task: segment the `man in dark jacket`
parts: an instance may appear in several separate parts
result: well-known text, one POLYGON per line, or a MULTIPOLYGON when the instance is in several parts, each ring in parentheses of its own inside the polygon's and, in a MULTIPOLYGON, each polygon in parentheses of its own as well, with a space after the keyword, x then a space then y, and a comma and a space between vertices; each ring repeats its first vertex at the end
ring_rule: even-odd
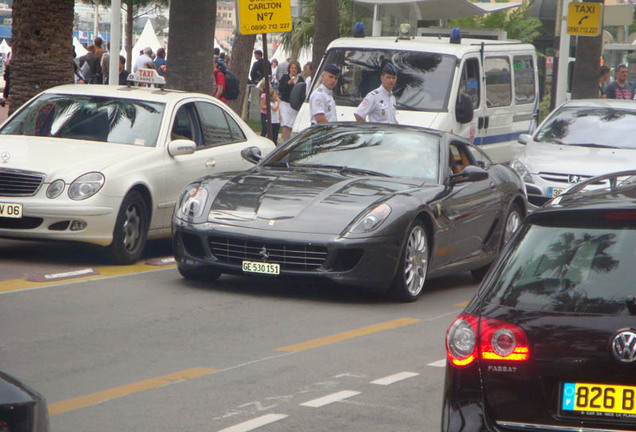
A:
MULTIPOLYGON (((250 79, 253 84, 257 84, 264 76, 263 66, 265 62, 262 51, 259 50, 254 51, 254 56, 256 60, 253 64, 250 73, 250 79)), ((271 77, 271 66, 268 60, 267 65, 267 72, 271 77)))

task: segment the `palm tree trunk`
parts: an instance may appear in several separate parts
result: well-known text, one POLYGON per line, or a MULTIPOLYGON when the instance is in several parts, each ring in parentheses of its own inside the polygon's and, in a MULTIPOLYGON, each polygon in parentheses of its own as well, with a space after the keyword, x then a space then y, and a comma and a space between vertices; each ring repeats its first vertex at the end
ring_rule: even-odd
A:
POLYGON ((245 35, 239 34, 235 38, 230 57, 229 69, 235 73, 239 79, 239 89, 241 89, 239 97, 236 100, 228 101, 228 105, 238 114, 242 114, 242 109, 247 92, 248 88, 247 84, 253 53, 253 49, 256 38, 256 34, 249 34, 245 35))
POLYGON ((339 25, 338 27, 339 17, 338 0, 321 0, 318 5, 318 1, 315 10, 315 33, 312 52, 312 63, 317 67, 330 42, 331 42, 339 37, 339 25))
MULTIPOLYGON (((599 94, 598 81, 599 83, 600 60, 602 52, 602 29, 601 34, 595 37, 585 36, 579 36, 577 41, 576 50, 576 60, 572 80, 572 99, 593 98, 598 98, 599 94)), ((598 3, 603 3, 602 0, 598 3)))
POLYGON ((166 75, 167 87, 181 90, 212 94, 214 89, 213 74, 213 56, 216 13, 216 0, 173 0, 170 5, 170 16, 169 21, 170 35, 168 51, 169 59, 168 69, 166 75))
POLYGON ((15 0, 13 4, 12 19, 12 49, 11 72, 10 112, 14 111, 31 98, 43 90, 62 84, 72 83, 74 74, 72 35, 74 15, 74 0, 41 1, 37 0, 15 0))

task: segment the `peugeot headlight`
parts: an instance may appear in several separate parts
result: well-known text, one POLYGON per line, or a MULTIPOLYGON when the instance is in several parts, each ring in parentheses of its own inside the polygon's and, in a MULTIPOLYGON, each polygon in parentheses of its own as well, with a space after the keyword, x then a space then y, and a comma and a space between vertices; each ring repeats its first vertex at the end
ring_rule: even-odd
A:
POLYGON ((189 186, 182 194, 177 202, 177 206, 175 210, 176 216, 180 218, 195 218, 199 217, 203 214, 208 197, 208 193, 207 189, 196 186, 189 186))
POLYGON ((391 207, 387 204, 383 203, 373 208, 356 221, 348 232, 355 233, 366 233, 372 231, 382 224, 382 223, 389 215, 391 211, 391 207))
POLYGON ((511 166, 517 173, 525 183, 534 183, 531 175, 530 172, 526 166, 521 162, 517 159, 512 162, 511 166))
POLYGON ((100 172, 90 172, 79 177, 71 183, 68 193, 69 197, 74 200, 84 200, 96 194, 103 186, 106 178, 100 172))

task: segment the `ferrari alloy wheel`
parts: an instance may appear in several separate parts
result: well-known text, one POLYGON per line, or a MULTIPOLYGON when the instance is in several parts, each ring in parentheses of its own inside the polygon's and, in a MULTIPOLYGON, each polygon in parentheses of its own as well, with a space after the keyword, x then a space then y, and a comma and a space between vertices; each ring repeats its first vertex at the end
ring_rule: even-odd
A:
POLYGON ((136 191, 131 191, 124 199, 116 221, 113 233, 113 241, 110 247, 114 261, 118 264, 131 264, 137 261, 142 255, 145 245, 147 236, 149 219, 145 201, 141 194, 136 191))
POLYGON ((502 239, 502 243, 501 248, 503 248, 510 240, 521 224, 522 216, 521 210, 517 204, 513 203, 511 205, 505 221, 504 229, 502 239))
POLYGON ((428 241, 426 230, 421 222, 417 221, 411 226, 402 251, 401 261, 392 288, 392 293, 397 300, 411 302, 417 300, 424 286, 426 279, 428 267, 429 254, 428 241))

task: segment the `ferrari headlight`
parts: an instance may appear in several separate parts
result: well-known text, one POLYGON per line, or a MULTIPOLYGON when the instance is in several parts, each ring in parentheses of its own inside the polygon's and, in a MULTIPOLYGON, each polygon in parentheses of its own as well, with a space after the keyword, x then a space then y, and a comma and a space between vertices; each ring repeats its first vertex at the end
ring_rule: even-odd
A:
POLYGON ((183 192, 178 201, 175 211, 178 218, 195 218, 199 217, 203 214, 208 196, 208 190, 197 186, 190 186, 183 192))
POLYGON ((373 208, 354 223, 350 230, 351 233, 364 233, 372 231, 382 224, 382 223, 389 215, 391 211, 391 207, 387 204, 383 203, 373 208))
POLYGON ((521 162, 517 159, 516 159, 512 162, 511 166, 517 173, 525 183, 534 183, 531 175, 530 172, 526 166, 521 162))
POLYGON ((79 177, 71 183, 68 193, 69 197, 74 200, 84 200, 96 194, 103 186, 106 178, 100 172, 90 172, 79 177))
POLYGON ((65 187, 65 184, 63 180, 59 179, 51 183, 47 189, 46 194, 47 198, 53 199, 58 197, 63 191, 65 187))

